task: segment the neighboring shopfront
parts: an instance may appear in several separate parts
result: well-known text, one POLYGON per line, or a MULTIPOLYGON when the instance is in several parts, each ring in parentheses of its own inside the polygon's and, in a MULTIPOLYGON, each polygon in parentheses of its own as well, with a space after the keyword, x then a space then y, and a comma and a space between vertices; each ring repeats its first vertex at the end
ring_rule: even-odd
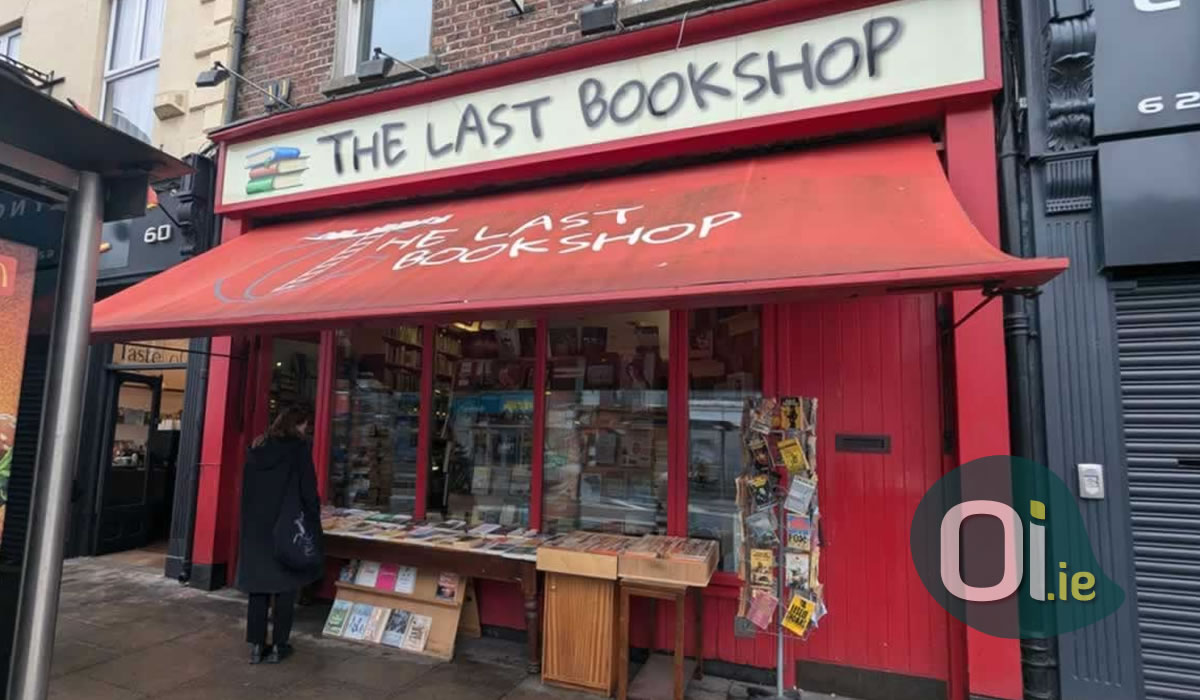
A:
MULTIPOLYGON (((165 574, 174 578, 185 572, 190 544, 200 432, 203 419, 204 373, 208 363, 203 344, 195 347, 189 339, 165 339, 150 343, 109 343, 93 346, 89 360, 88 404, 97 408, 85 415, 73 512, 72 538, 67 556, 106 554, 140 547, 161 551, 167 559, 165 574)), ((196 171, 178 179, 158 183, 145 216, 106 224, 103 228, 96 297, 101 300, 207 250, 214 240, 213 193, 215 162, 194 154, 185 159, 196 171)))
POLYGON ((0 331, 5 339, 0 344, 0 679, 9 698, 44 697, 52 649, 63 542, 66 538, 72 469, 78 440, 95 261, 102 221, 140 215, 148 179, 178 176, 186 170, 183 164, 46 96, 24 73, 0 63, 0 104, 5 104, 5 118, 0 121, 0 331))
POLYGON ((1200 211, 1195 191, 1200 172, 1200 99, 1196 68, 1200 53, 1200 6, 1194 3, 1142 1, 1044 3, 1026 0, 1021 5, 1025 74, 1007 103, 1028 105, 1027 118, 1010 126, 1026 140, 1011 143, 1028 169, 1014 170, 1011 196, 1022 203, 1010 222, 1024 253, 1069 257, 1072 267, 1035 299, 1011 306, 1008 318, 1015 377, 1016 452, 1044 463, 1076 491, 1096 556, 1126 593, 1126 603, 1112 616, 1049 641, 1030 644, 1027 658, 1031 693, 1068 700, 1129 700, 1195 697, 1200 683, 1200 608, 1191 592, 1200 589, 1196 553, 1200 538, 1200 404, 1197 315, 1200 304, 1200 239, 1194 234, 1200 211), (1099 491, 1080 475, 1099 464, 1099 491))
MULTIPOLYGON (((225 217, 222 246, 97 305, 94 333, 101 339, 214 336, 193 558, 215 587, 232 577, 241 455, 280 405, 311 402, 317 412, 314 455, 325 500, 335 505, 562 532, 580 529, 706 537, 720 541, 724 569, 705 592, 705 656, 741 667, 774 668, 774 638, 735 638, 733 625, 739 582, 730 569, 742 399, 758 395, 801 395, 819 398, 823 560, 829 616, 810 640, 787 642, 786 683, 861 697, 1021 697, 1017 643, 968 631, 933 603, 911 566, 907 533, 916 503, 945 470, 975 457, 1008 452, 1004 352, 998 304, 967 317, 984 296, 1039 286, 1062 270, 1062 260, 1012 258, 999 251, 992 98, 999 86, 998 23, 993 4, 974 0, 904 0, 825 17, 810 3, 750 5, 232 126, 212 135, 222 145, 219 210, 225 217)), ((482 624, 520 629, 524 623, 518 590, 480 584, 482 624)), ((634 631, 635 645, 666 647, 668 624, 634 631)))

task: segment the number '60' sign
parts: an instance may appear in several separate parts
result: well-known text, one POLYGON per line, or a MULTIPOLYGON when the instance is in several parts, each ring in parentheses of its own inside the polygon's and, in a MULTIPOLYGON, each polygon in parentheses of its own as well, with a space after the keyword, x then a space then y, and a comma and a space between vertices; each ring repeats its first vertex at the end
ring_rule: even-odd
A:
POLYGON ((170 241, 172 237, 172 226, 169 224, 148 227, 144 232, 143 237, 144 242, 148 244, 155 244, 170 241))

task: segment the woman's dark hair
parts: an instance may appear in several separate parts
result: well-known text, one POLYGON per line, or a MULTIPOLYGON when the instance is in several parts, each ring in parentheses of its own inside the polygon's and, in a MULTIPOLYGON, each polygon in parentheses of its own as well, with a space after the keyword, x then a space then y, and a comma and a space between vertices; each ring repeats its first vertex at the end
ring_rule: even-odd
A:
POLYGON ((260 443, 268 439, 295 439, 299 437, 298 426, 312 422, 312 411, 305 406, 288 406, 275 419, 266 433, 255 442, 260 443))

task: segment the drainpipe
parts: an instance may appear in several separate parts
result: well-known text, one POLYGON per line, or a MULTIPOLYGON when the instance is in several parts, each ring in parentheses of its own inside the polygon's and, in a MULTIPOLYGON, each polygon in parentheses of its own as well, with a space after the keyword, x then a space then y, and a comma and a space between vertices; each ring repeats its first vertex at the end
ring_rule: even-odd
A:
MULTIPOLYGON (((192 421, 196 433, 189 460, 193 460, 189 485, 191 511, 186 520, 187 525, 182 562, 177 577, 181 583, 189 582, 193 563, 193 551, 195 528, 195 497, 198 492, 200 472, 200 450, 202 444, 208 381, 210 365, 211 338, 193 338, 189 344, 189 359, 187 373, 187 387, 197 386, 196 392, 188 391, 185 399, 188 403, 186 410, 192 421)), ((246 32, 245 23, 247 0, 237 0, 234 11, 231 44, 231 53, 227 66, 234 72, 241 73, 241 60, 246 32)), ((239 80, 228 80, 223 113, 223 124, 232 123, 236 117, 239 80)), ((210 237, 204 250, 209 250, 219 245, 222 226, 222 217, 212 217, 210 237)))
MULTIPOLYGON (((1004 246, 1008 252, 1019 257, 1035 256, 1029 175, 1025 157, 1023 84, 1020 0, 1003 0, 1000 4, 1003 57, 1003 90, 999 126, 999 158, 1004 246)), ((1007 358, 1011 454, 1046 464, 1046 436, 1042 397, 1041 355, 1037 329, 1037 304, 1035 298, 1019 295, 1005 296, 1004 322, 1007 358)), ((1024 700, 1059 700, 1058 656, 1056 639, 1032 639, 1020 640, 1024 700)))
POLYGON ((43 412, 40 429, 31 510, 37 522, 28 532, 8 695, 13 700, 43 700, 47 693, 57 617, 65 535, 70 515, 70 496, 78 447, 92 315, 96 287, 98 256, 101 234, 104 187, 99 173, 79 172, 79 187, 70 199, 66 225, 62 238, 62 254, 57 293, 57 308, 52 328, 43 412))

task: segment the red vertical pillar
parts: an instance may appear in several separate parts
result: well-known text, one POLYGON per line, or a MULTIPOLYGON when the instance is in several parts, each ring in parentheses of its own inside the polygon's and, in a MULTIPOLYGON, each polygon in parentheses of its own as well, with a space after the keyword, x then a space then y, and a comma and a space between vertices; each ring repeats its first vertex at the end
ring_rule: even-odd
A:
POLYGON ((548 322, 544 317, 537 320, 535 348, 535 363, 533 387, 533 413, 532 448, 530 476, 531 481, 530 492, 529 527, 543 530, 543 495, 547 385, 548 339, 548 322))
POLYGON ((328 502, 332 419, 336 366, 336 331, 321 331, 318 358, 317 383, 314 412, 313 441, 313 457, 317 478, 318 490, 322 504, 328 502))
MULTIPOLYGON (((235 481, 240 478, 240 457, 237 453, 242 441, 241 403, 246 377, 246 342, 225 336, 212 339, 203 436, 193 541, 191 585, 206 590, 220 588, 232 581, 233 573, 231 566, 228 535, 231 523, 237 516, 235 481)), ((222 243, 228 242, 243 233, 243 223, 236 219, 225 219, 222 231, 222 243)))
MULTIPOLYGON (((957 458, 960 465, 983 456, 1010 454, 1005 353, 1002 304, 996 299, 955 331, 954 344, 957 458)), ((948 114, 945 123, 946 160, 951 187, 977 229, 996 247, 1000 247, 999 200, 993 111, 989 100, 974 107, 948 114)), ((970 695, 1017 700, 1023 695, 1018 640, 997 638, 968 627, 966 634, 967 691, 970 695)), ((954 318, 961 318, 983 298, 979 292, 955 292, 953 299, 954 318)), ((967 697, 961 693, 951 696, 956 700, 967 697)))

